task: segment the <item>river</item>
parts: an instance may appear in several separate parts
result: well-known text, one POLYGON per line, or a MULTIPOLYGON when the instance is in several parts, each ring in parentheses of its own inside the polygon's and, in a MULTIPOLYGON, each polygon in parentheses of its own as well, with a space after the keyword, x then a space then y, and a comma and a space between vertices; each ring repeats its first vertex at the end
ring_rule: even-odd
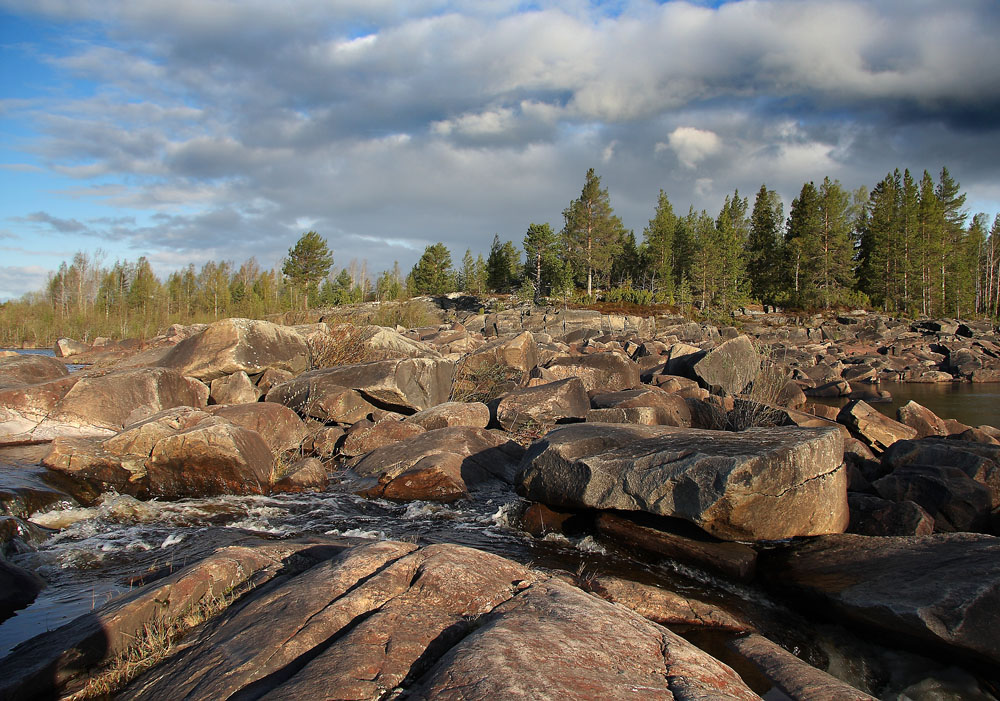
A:
MULTIPOLYGON (((911 400, 926 407, 940 417, 946 419, 954 419, 969 426, 988 425, 1000 428, 1000 383, 899 383, 883 382, 876 386, 879 390, 888 391, 892 398, 890 402, 871 402, 871 406, 891 418, 896 419, 896 410, 911 400)), ((821 400, 825 405, 842 406, 848 402, 848 398, 821 400)))

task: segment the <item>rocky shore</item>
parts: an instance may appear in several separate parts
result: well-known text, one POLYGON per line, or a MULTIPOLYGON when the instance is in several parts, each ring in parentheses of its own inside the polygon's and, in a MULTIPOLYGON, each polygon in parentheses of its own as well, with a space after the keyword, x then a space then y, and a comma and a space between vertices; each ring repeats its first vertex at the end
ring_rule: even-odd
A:
MULTIPOLYGON (((630 576, 594 576, 533 566, 459 545, 314 537, 277 542, 249 537, 18 646, 5 660, 0 698, 92 697, 112 692, 123 698, 654 698, 931 699, 947 692, 962 698, 997 698, 1000 662, 1000 429, 963 425, 910 402, 892 420, 869 406, 882 398, 878 382, 1000 382, 1000 335, 993 326, 944 320, 913 323, 860 313, 802 319, 748 312, 728 326, 560 309, 520 309, 463 315, 458 307, 438 326, 413 329, 338 325, 318 318, 296 326, 243 318, 172 329, 147 343, 57 343, 56 358, 17 355, 0 359, 0 445, 44 445, 45 483, 0 485, 0 543, 8 554, 45 535, 29 518, 62 503, 90 506, 113 492, 142 500, 338 489, 369 499, 455 503, 494 490, 516 491, 523 499, 518 526, 538 537, 585 534, 633 553, 636 563, 670 561, 731 583, 732 591, 767 591, 770 603, 713 600, 630 576), (781 631, 833 623, 907 661, 911 676, 857 675, 794 650, 781 631), (158 630, 170 648, 105 689, 110 669, 158 630), (924 657, 944 662, 947 673, 915 672, 924 657), (811 400, 846 397, 839 410, 811 400), (69 373, 65 363, 91 366, 69 373)), ((29 604, 46 583, 37 574, 0 558, 0 618, 29 604)))

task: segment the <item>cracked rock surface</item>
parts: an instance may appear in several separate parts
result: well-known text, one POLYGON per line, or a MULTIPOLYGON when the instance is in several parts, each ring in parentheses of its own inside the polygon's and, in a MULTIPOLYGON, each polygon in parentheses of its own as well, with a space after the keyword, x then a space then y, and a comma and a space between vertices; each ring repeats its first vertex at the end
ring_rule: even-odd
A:
POLYGON ((713 431, 675 427, 588 423, 556 428, 532 446, 523 458, 518 490, 523 496, 555 507, 609 509, 636 511, 685 519, 723 540, 755 541, 844 532, 849 519, 843 458, 843 437, 837 429, 788 427, 754 428, 739 432, 713 431))

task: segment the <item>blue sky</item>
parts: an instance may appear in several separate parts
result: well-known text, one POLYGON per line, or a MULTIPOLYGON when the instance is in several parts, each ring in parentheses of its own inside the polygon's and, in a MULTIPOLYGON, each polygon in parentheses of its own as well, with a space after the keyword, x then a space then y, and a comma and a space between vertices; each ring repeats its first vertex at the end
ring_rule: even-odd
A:
POLYGON ((370 271, 411 266, 426 245, 443 240, 458 260, 466 248, 485 253, 495 233, 519 243, 530 222, 561 224, 561 211, 579 192, 587 168, 595 167, 625 225, 641 236, 662 187, 680 212, 692 205, 714 214, 734 187, 751 196, 764 182, 790 202, 804 182, 830 176, 852 189, 874 183, 895 167, 936 173, 945 164, 968 194, 970 211, 1000 212, 1000 5, 991 0, 943 3, 926 0, 739 0, 727 2, 448 0, 301 0, 292 4, 261 0, 0 0, 0 300, 44 286, 46 274, 78 251, 103 251, 105 264, 146 255, 160 275, 211 259, 276 265, 302 232, 314 228, 328 239, 338 266, 365 260, 370 271))

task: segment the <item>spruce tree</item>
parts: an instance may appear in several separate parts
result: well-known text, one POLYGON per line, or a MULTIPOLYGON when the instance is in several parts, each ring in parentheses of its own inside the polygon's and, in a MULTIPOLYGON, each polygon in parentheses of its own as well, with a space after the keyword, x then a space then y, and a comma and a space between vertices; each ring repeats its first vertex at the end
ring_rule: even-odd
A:
POLYGON ((851 223, 850 217, 849 196, 838 181, 825 177, 819 191, 818 201, 820 225, 819 246, 815 274, 817 278, 816 285, 819 289, 819 300, 825 309, 843 301, 854 285, 852 258, 853 251, 850 237, 851 223))
POLYGON ((548 223, 540 224, 531 223, 528 228, 523 241, 525 256, 525 277, 533 282, 536 302, 550 291, 560 263, 555 235, 548 223))
POLYGON ((782 204, 777 192, 767 189, 763 183, 756 196, 750 220, 750 228, 747 246, 747 259, 746 266, 751 296, 763 304, 775 304, 782 282, 780 271, 783 217, 782 204))
POLYGON ((450 252, 444 244, 440 242, 426 247, 424 252, 412 270, 410 276, 410 280, 413 290, 419 294, 445 294, 454 291, 455 280, 452 265, 450 252))
POLYGON ((653 218, 649 221, 643 233, 643 252, 649 274, 651 278, 653 291, 659 293, 672 302, 676 283, 675 269, 676 265, 675 235, 678 227, 678 219, 666 194, 660 189, 653 218))

